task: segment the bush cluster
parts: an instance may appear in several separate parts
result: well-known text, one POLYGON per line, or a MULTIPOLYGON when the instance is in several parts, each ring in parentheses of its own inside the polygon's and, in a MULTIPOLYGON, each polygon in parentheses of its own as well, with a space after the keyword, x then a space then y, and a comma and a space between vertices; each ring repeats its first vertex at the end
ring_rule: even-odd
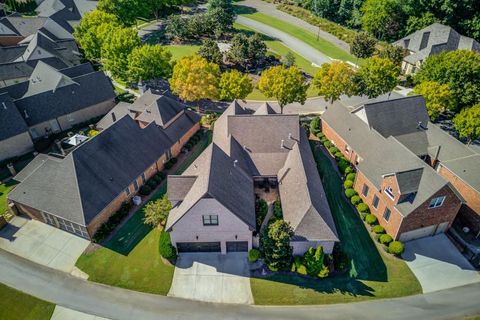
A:
POLYGON ((365 222, 370 225, 373 225, 377 223, 377 221, 378 221, 376 216, 372 214, 367 214, 365 218, 365 222))
POLYGON ((258 249, 252 248, 248 253, 248 260, 251 262, 255 262, 259 259, 260 255, 260 251, 258 249))
POLYGON ((346 176, 346 180, 354 181, 356 176, 356 174, 352 172, 353 173, 348 173, 346 176))
POLYGON ((394 255, 399 255, 404 252, 404 245, 402 242, 398 241, 393 241, 389 243, 388 248, 388 252, 394 255))
POLYGON ((368 205, 362 202, 363 203, 360 203, 356 206, 357 210, 361 213, 369 213, 370 210, 369 209, 368 205))
POLYGON ((188 141, 185 145, 185 148, 189 151, 201 140, 202 136, 202 131, 197 131, 188 141))
POLYGON ((168 232, 162 230, 159 241, 159 252, 162 257, 169 260, 173 260, 177 258, 177 253, 175 247, 171 244, 170 235, 168 232))
POLYGON ((372 231, 377 234, 384 234, 385 232, 385 228, 380 225, 374 225, 376 226, 372 227, 372 231))
POLYGON ((353 187, 353 181, 349 180, 346 180, 343 185, 344 185, 345 190, 346 189, 349 189, 353 187))
POLYGON ((380 236, 378 240, 381 244, 388 246, 393 240, 393 238, 388 234, 384 234, 380 235, 380 236))
POLYGON ((261 231, 260 230, 261 225, 263 222, 265 218, 268 211, 268 205, 266 201, 262 199, 260 199, 256 201, 256 220, 257 232, 261 231))
POLYGON ((320 129, 320 118, 318 117, 314 117, 310 122, 310 124, 309 129, 311 134, 319 136, 318 135, 320 132, 321 134, 320 129))
POLYGON ((102 242, 120 223, 128 214, 133 205, 131 201, 123 203, 118 211, 111 215, 107 221, 101 225, 94 235, 92 239, 93 242, 98 243, 102 242))
POLYGON ((164 167, 168 170, 172 168, 177 162, 178 161, 177 158, 174 157, 169 160, 169 161, 165 163, 164 167))
POLYGON ((355 195, 350 198, 351 204, 355 206, 361 202, 362 201, 359 195, 355 195))
POLYGON ((283 213, 281 204, 280 200, 276 200, 273 204, 273 216, 277 219, 283 219, 283 213))
POLYGON ((357 194, 355 190, 350 188, 348 189, 346 189, 345 192, 346 197, 350 199, 351 198, 357 194))
POLYGON ((295 256, 292 263, 290 271, 303 275, 309 275, 313 277, 326 278, 329 274, 329 270, 325 262, 325 256, 323 252, 323 248, 320 246, 316 248, 310 247, 305 253, 303 257, 299 256, 295 256))

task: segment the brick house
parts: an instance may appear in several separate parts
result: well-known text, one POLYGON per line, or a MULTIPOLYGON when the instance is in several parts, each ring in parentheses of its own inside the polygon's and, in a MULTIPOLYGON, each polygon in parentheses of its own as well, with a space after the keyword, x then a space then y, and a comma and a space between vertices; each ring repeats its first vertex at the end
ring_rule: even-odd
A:
POLYGON ((371 212, 377 216, 379 222, 393 238, 405 241, 411 240, 444 232, 451 226, 462 204, 462 199, 450 183, 438 174, 428 163, 427 155, 423 155, 423 146, 418 142, 426 139, 426 128, 430 125, 423 98, 418 96, 382 101, 371 101, 354 108, 340 106, 328 109, 322 116, 322 131, 358 170, 354 184, 354 188, 362 199, 370 208, 371 212))
POLYGON ((182 175, 169 176, 167 195, 173 206, 168 218, 166 229, 170 234, 172 243, 179 252, 221 252, 248 251, 254 244, 254 235, 256 227, 255 204, 256 195, 255 186, 269 184, 278 185, 278 194, 282 204, 283 217, 292 227, 294 235, 290 243, 296 255, 302 254, 310 247, 323 246, 325 253, 331 253, 334 245, 338 240, 335 226, 326 197, 306 135, 300 126, 298 115, 278 114, 266 103, 254 112, 235 100, 215 122, 212 143, 187 169, 182 175))
MULTIPOLYGON (((178 154, 183 145, 178 142, 185 143, 199 128, 199 115, 188 113, 192 120, 186 128, 182 117, 174 115, 175 119, 165 129, 153 123, 141 127, 132 117, 126 116, 116 119, 96 136, 81 144, 64 157, 40 154, 25 168, 13 178, 21 183, 10 192, 8 198, 16 210, 31 217, 85 238, 91 239, 99 227, 127 200, 132 198, 146 181, 156 173, 164 168, 165 164, 173 154, 178 154)), ((183 114, 184 110, 176 110, 183 114)))

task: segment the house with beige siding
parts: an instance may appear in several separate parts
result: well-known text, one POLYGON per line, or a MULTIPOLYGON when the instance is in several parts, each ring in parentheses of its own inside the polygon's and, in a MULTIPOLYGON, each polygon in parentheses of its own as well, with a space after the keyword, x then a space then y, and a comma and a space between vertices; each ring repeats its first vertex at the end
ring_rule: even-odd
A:
POLYGON ((369 207, 371 212, 376 215, 380 224, 396 239, 406 241, 445 232, 452 225, 464 200, 453 184, 437 173, 429 164, 438 147, 430 137, 437 129, 429 120, 423 96, 413 96, 405 98, 372 100, 357 106, 348 107, 340 106, 328 109, 321 117, 322 132, 344 155, 358 169, 354 184, 354 188, 362 199, 369 207))
POLYGON ((278 114, 266 103, 254 112, 235 100, 225 111, 215 123, 212 143, 186 170, 182 175, 169 176, 167 195, 173 206, 168 218, 166 229, 170 234, 172 243, 180 253, 187 252, 222 252, 247 251, 256 245, 255 239, 256 219, 255 214, 256 186, 270 184, 278 187, 278 195, 282 205, 284 220, 290 223, 294 233, 291 243, 295 255, 302 254, 310 247, 322 245, 326 253, 331 253, 334 245, 338 240, 336 229, 305 132, 300 126, 298 115, 278 114))

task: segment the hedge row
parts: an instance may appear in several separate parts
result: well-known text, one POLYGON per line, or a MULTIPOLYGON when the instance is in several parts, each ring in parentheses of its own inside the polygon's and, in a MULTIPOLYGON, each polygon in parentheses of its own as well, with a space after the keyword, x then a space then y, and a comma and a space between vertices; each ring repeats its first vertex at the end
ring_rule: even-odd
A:
POLYGON ((185 145, 185 148, 189 151, 202 139, 203 133, 202 131, 197 131, 188 141, 185 145))
POLYGON ((139 194, 143 196, 147 196, 148 195, 162 182, 166 175, 162 172, 158 172, 158 173, 151 177, 144 185, 140 187, 139 194))
POLYGON ((177 163, 178 159, 174 157, 169 160, 169 161, 165 163, 164 168, 167 170, 171 169, 176 163, 177 163))
POLYGON ((99 243, 105 240, 108 236, 120 223, 128 214, 132 206, 132 202, 128 201, 123 203, 118 211, 111 215, 107 221, 101 225, 92 238, 93 243, 99 243))

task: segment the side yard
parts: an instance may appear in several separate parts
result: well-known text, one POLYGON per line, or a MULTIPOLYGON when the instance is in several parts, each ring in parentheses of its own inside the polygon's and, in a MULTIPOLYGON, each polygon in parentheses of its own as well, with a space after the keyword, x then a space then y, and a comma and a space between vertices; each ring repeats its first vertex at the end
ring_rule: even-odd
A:
MULTIPOLYGON (((89 275, 89 280, 105 284, 143 292, 166 295, 170 288, 173 276, 174 266, 163 260, 159 253, 159 243, 160 229, 154 229, 143 223, 144 213, 142 206, 137 211, 113 236, 103 247, 95 250, 88 250, 78 259, 76 266, 89 275)), ((211 132, 208 132, 186 159, 177 166, 174 174, 181 174, 201 153, 211 142, 211 132)), ((165 181, 156 191, 151 200, 161 198, 167 189, 165 181)))
POLYGON ((10 191, 15 185, 16 184, 13 180, 9 180, 4 183, 0 185, 0 215, 4 215, 6 212, 8 208, 7 201, 7 196, 10 191))
POLYGON ((313 151, 333 216, 336 224, 343 250, 349 258, 350 269, 348 273, 336 275, 320 280, 313 280, 297 276, 277 274, 267 278, 251 278, 251 285, 255 303, 263 305, 322 304, 353 302, 372 299, 397 297, 421 293, 421 286, 404 261, 384 252, 384 250, 373 241, 360 218, 343 196, 342 181, 335 170, 331 161, 321 150, 315 147, 313 151))
POLYGON ((49 320, 54 312, 55 306, 54 304, 41 300, 29 295, 16 290, 0 283, 0 319, 11 320, 49 320))

